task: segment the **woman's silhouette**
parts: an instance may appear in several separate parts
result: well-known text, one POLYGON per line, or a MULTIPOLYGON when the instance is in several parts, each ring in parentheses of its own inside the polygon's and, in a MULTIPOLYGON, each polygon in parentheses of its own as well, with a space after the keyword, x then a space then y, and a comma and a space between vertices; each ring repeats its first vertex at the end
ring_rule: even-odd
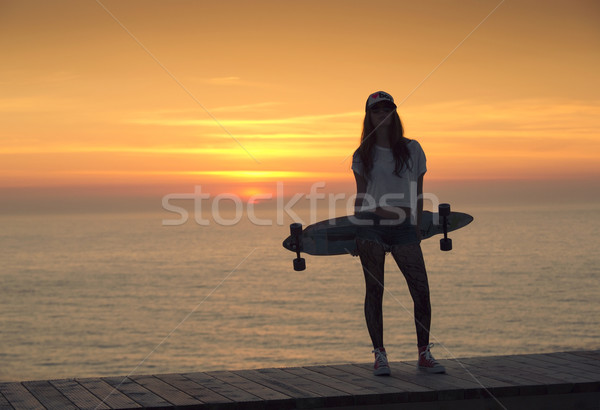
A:
POLYGON ((373 345, 375 356, 374 375, 390 375, 390 370, 383 340, 383 325, 382 304, 384 288, 384 269, 385 253, 390 252, 406 280, 413 300, 418 350, 418 368, 433 373, 442 373, 446 370, 431 356, 429 338, 431 318, 430 295, 426 270, 420 243, 420 233, 418 228, 423 209, 422 193, 424 175, 426 171, 426 157, 419 143, 404 137, 402 125, 392 95, 379 91, 368 96, 360 145, 354 154, 352 168, 356 179, 357 197, 355 204, 355 214, 361 221, 357 236, 357 254, 360 258, 365 277, 366 293, 364 309, 367 326, 373 345))

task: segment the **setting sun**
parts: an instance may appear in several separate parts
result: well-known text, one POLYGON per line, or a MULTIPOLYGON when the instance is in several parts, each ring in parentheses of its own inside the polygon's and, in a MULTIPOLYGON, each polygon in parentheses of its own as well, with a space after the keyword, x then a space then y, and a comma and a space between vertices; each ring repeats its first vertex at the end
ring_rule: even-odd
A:
POLYGON ((261 202, 261 200, 267 200, 275 196, 275 194, 271 192, 265 192, 264 190, 257 188, 245 188, 241 193, 240 197, 249 203, 256 204, 261 202))

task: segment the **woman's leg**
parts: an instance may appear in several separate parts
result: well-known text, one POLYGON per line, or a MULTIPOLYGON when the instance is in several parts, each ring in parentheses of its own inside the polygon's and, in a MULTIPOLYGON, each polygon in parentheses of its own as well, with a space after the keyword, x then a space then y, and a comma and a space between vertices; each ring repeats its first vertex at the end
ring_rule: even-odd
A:
POLYGON ((384 272, 385 252, 383 246, 376 241, 357 239, 357 249, 363 269, 365 279, 366 291, 364 309, 365 317, 368 331, 375 349, 383 347, 383 321, 382 304, 384 288, 384 272))
POLYGON ((431 320, 431 314, 430 295, 426 270, 422 251, 419 243, 405 245, 394 245, 391 252, 398 266, 402 272, 407 282, 409 290, 413 300, 414 306, 414 314, 417 336, 418 346, 425 346, 429 344, 429 335, 431 320))

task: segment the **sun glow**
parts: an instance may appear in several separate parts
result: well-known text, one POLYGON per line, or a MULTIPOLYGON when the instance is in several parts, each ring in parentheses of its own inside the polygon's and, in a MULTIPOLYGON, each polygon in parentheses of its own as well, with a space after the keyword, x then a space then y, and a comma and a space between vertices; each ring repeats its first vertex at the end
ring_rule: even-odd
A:
POLYGON ((249 203, 256 204, 272 199, 276 194, 272 192, 267 192, 263 189, 258 188, 254 187, 249 187, 241 191, 239 196, 244 200, 249 203))

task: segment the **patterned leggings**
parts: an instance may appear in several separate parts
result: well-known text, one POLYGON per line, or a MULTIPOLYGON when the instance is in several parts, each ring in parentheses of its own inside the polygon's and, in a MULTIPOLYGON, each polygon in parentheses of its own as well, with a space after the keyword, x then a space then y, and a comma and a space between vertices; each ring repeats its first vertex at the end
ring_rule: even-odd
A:
MULTIPOLYGON (((420 243, 406 245, 394 245, 391 249, 391 253, 405 278, 414 304, 414 314, 418 346, 429 345, 429 334, 431 319, 430 295, 426 270, 420 243)), ((366 292, 364 309, 367 326, 374 348, 383 347, 383 318, 382 305, 384 289, 384 272, 385 250, 383 246, 375 241, 358 239, 357 247, 364 273, 366 288, 366 292)))

